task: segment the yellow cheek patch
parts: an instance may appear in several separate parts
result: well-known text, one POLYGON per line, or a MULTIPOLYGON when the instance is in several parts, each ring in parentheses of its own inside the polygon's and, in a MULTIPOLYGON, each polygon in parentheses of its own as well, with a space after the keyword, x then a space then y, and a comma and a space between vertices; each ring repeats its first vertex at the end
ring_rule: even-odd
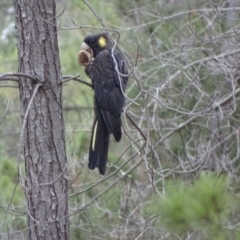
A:
POLYGON ((98 40, 98 45, 99 43, 100 47, 105 47, 106 45, 106 39, 105 38, 101 36, 98 40))

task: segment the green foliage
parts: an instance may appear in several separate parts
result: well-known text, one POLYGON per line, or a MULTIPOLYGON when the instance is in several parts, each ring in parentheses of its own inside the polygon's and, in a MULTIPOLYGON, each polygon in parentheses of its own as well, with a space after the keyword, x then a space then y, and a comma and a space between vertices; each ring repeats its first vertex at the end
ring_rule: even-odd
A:
POLYGON ((223 239, 218 237, 222 236, 220 235, 237 234, 233 231, 226 230, 227 220, 228 222, 231 215, 238 205, 237 200, 239 200, 229 188, 230 185, 228 176, 203 175, 192 183, 187 185, 182 182, 178 184, 172 182, 167 184, 165 196, 155 196, 153 200, 145 207, 148 214, 157 216, 159 218, 158 225, 172 233, 184 234, 188 231, 196 229, 202 232, 202 234, 208 236, 208 239, 223 239))
MULTIPOLYGON (((7 204, 10 200, 12 197, 13 191, 15 187, 17 181, 18 175, 15 162, 15 159, 5 158, 6 159, 1 159, 0 164, 0 177, 1 175, 0 182, 0 191, 1 193, 5 193, 0 195, 0 200, 3 204, 7 204)), ((13 205, 17 205, 21 203, 22 203, 23 193, 22 189, 18 186, 17 189, 14 195, 13 201, 13 205)))
POLYGON ((24 194, 22 189, 18 184, 16 188, 16 186, 18 175, 16 167, 15 159, 7 158, 2 158, 0 161, 0 220, 2 221, 3 218, 5 218, 3 229, 5 231, 13 229, 15 230, 20 230, 26 227, 26 220, 25 211, 24 198, 24 194), (11 200, 8 211, 10 214, 5 215, 5 211, 11 200))

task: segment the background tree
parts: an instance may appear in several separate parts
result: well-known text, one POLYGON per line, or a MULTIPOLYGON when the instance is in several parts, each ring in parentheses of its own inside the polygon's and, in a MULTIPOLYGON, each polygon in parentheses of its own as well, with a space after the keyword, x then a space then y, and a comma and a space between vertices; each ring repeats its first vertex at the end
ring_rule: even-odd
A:
MULTIPOLYGON (((235 239, 239 238, 239 132, 239 19, 240 7, 238 2, 229 0, 199 1, 156 0, 147 2, 143 0, 129 1, 73 1, 59 1, 57 7, 58 34, 61 65, 61 69, 64 74, 63 100, 63 109, 66 132, 65 140, 68 159, 67 169, 70 223, 70 239, 235 239), (91 27, 110 28, 117 30, 122 35, 118 45, 122 48, 132 72, 126 93, 128 97, 123 116, 123 122, 125 133, 121 142, 115 145, 114 141, 110 141, 108 168, 104 178, 93 172, 89 173, 86 166, 93 114, 92 89, 71 79, 80 80, 79 75, 87 81, 82 69, 78 66, 76 56, 84 36, 100 31, 91 27)), ((18 138, 21 134, 17 93, 14 83, 1 82, 0 95, 0 135, 5 140, 0 142, 0 154, 5 157, 0 159, 0 188, 9 190, 1 198, 2 208, 0 212, 2 236, 26 239, 26 230, 25 214, 27 210, 21 187, 17 187, 9 208, 5 209, 11 198, 17 173, 15 163, 18 150, 18 138), (19 126, 12 130, 12 126, 19 126)), ((5 34, 5 38, 1 41, 0 67, 2 72, 12 71, 16 65, 16 52, 14 45, 13 32, 9 30, 12 22, 11 7, 7 6, 1 37, 5 34)), ((42 85, 36 92, 36 100, 43 90, 42 85)), ((23 83, 38 85, 29 79, 23 83)), ((19 163, 20 171, 23 166, 19 163)))

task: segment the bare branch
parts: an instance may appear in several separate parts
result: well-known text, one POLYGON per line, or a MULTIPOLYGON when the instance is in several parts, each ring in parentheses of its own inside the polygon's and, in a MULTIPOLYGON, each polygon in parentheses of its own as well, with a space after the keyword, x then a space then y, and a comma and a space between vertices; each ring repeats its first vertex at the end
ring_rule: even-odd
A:
POLYGON ((39 79, 33 76, 27 74, 21 73, 6 73, 1 75, 0 76, 0 81, 17 81, 17 82, 19 81, 19 77, 23 77, 33 80, 35 82, 40 82, 39 79))
POLYGON ((80 76, 81 75, 78 75, 74 76, 63 76, 63 81, 60 83, 63 83, 73 80, 84 84, 92 88, 92 84, 81 79, 80 76))

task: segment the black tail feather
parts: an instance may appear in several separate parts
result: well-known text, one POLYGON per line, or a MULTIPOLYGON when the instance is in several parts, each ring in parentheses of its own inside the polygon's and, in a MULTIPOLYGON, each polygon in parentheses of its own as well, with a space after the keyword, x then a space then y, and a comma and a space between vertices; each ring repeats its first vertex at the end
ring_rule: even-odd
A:
POLYGON ((109 133, 106 127, 101 115, 100 114, 96 114, 96 115, 93 126, 92 131, 91 141, 89 151, 89 163, 88 165, 89 169, 93 170, 95 168, 99 168, 99 173, 104 176, 106 169, 107 159, 108 155, 109 137, 109 133))

